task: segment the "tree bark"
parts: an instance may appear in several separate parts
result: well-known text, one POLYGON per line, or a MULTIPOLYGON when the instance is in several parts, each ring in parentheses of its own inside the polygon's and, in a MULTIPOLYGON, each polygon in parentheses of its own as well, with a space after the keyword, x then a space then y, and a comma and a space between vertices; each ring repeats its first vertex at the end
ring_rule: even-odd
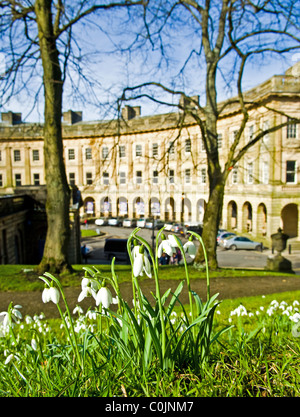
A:
POLYGON ((67 251, 69 236, 69 207, 70 193, 67 181, 63 156, 63 150, 61 120, 63 84, 56 41, 53 28, 51 7, 52 5, 52 0, 36 0, 35 5, 35 11, 39 37, 39 42, 43 71, 44 97, 45 95, 44 126, 44 152, 45 170, 47 182, 47 200, 46 204, 47 222, 47 233, 43 256, 39 267, 40 271, 61 272, 64 268, 71 269, 67 259, 67 251))

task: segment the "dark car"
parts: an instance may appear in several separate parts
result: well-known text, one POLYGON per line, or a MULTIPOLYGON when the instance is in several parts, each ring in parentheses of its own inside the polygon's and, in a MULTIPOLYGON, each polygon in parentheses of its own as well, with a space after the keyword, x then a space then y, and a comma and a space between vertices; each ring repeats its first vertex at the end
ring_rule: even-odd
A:
POLYGON ((106 259, 111 260, 112 260, 115 256, 116 260, 120 260, 129 262, 130 261, 127 249, 127 239, 117 238, 107 238, 104 247, 104 255, 106 259))

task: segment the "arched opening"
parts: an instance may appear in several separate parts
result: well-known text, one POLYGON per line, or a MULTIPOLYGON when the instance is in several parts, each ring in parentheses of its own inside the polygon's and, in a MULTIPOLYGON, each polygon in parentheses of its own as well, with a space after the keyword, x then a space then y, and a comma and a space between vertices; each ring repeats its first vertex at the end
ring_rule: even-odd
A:
POLYGON ((298 235, 298 208, 297 204, 292 203, 287 205, 282 209, 281 214, 282 228, 284 233, 288 235, 290 238, 297 237, 298 235))
POLYGON ((245 202, 243 206, 242 215, 242 231, 245 232, 251 232, 252 230, 252 206, 249 202, 245 202))
POLYGON ((237 205, 235 201, 231 201, 228 203, 227 210, 227 229, 229 230, 233 230, 237 228, 237 205))
POLYGON ((84 211, 86 215, 90 217, 95 216, 95 200, 91 197, 86 197, 84 201, 84 211))
POLYGON ((149 211, 150 215, 157 219, 158 218, 160 218, 160 203, 159 199, 155 197, 151 197, 149 201, 149 211))
POLYGON ((191 221, 192 216, 191 215, 191 201, 183 195, 182 196, 182 201, 181 218, 181 222, 186 222, 191 221))
POLYGON ((173 197, 168 197, 165 202, 165 220, 168 221, 175 221, 175 202, 173 197))
POLYGON ((264 203, 260 203, 257 210, 257 234, 259 235, 266 236, 267 230, 267 211, 266 207, 264 203))
POLYGON ((119 197, 117 200, 117 216, 123 217, 127 217, 128 215, 128 203, 126 198, 124 197, 119 197))
POLYGON ((103 217, 110 217, 112 214, 112 208, 111 199, 107 196, 105 197, 103 197, 100 201, 100 216, 103 217))
POLYGON ((140 218, 145 216, 145 205, 143 199, 140 197, 136 197, 133 201, 133 217, 136 218, 140 218))
POLYGON ((197 220, 199 223, 203 223, 204 216, 206 207, 206 201, 203 199, 199 199, 197 202, 197 210, 196 217, 197 215, 197 220))

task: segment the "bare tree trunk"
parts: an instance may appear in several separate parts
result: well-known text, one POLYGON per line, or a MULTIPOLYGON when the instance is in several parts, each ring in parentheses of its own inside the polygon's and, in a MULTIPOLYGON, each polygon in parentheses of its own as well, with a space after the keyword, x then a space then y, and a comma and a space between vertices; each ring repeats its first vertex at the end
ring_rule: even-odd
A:
MULTIPOLYGON (((220 178, 216 181, 215 181, 211 188, 209 197, 205 212, 203 223, 203 229, 202 238, 206 249, 209 267, 210 269, 214 270, 218 268, 216 253, 216 238, 220 221, 222 214, 224 191, 225 185, 224 180, 220 178)), ((194 260, 195 264, 199 263, 203 263, 205 260, 201 244, 194 260)))
POLYGON ((63 155, 62 133, 61 126, 61 118, 63 83, 55 37, 52 23, 51 0, 36 0, 35 5, 35 10, 39 36, 39 41, 43 70, 43 79, 45 99, 44 146, 44 152, 45 170, 47 181, 47 200, 46 207, 48 228, 43 257, 39 266, 40 270, 47 270, 53 272, 60 272, 66 268, 71 269, 67 259, 67 248, 69 236, 69 204, 70 194, 66 176, 63 155))

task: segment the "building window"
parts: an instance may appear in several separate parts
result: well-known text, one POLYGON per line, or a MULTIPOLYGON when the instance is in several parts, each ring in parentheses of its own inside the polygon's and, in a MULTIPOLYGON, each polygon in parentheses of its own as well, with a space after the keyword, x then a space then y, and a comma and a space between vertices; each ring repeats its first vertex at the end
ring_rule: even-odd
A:
POLYGON ((221 149, 222 147, 222 133, 218 133, 220 134, 217 134, 217 143, 218 149, 221 149))
POLYGON ((126 152, 125 145, 120 145, 119 148, 119 157, 121 158, 125 158, 126 156, 126 152))
MULTIPOLYGON (((297 125, 294 123, 292 123, 287 125, 287 139, 296 139, 297 135, 297 125)), ((288 118, 288 122, 292 119, 288 118)))
POLYGON ((142 182, 142 171, 136 171, 136 184, 141 184, 142 182))
POLYGON ((142 145, 138 145, 137 143, 135 150, 136 157, 141 157, 142 155, 142 145))
POLYGON ((93 183, 92 174, 91 172, 86 172, 86 185, 91 185, 93 183))
POLYGON ((169 182, 170 184, 174 184, 174 180, 175 174, 173 169, 171 170, 169 170, 169 182))
POLYGON ((107 172, 103 172, 103 185, 109 185, 109 174, 107 172))
POLYGON ((36 185, 40 185, 40 174, 38 173, 34 173, 33 176, 33 184, 36 185))
POLYGON ((85 159, 88 160, 92 160, 92 149, 90 148, 86 148, 85 151, 85 159))
POLYGON ((109 151, 107 146, 103 146, 102 149, 102 159, 107 159, 108 157, 109 151))
POLYGON ((185 172, 185 182, 186 184, 190 184, 191 180, 191 171, 190 169, 186 169, 185 172))
POLYGON ((250 125, 248 129, 248 142, 252 141, 254 137, 254 125, 250 125))
MULTIPOLYGON (((265 120, 263 123, 263 131, 265 131, 269 129, 270 128, 270 124, 269 120, 265 120)), ((269 133, 266 133, 263 137, 263 142, 267 143, 269 139, 270 138, 269 133)))
POLYGON ((237 136, 239 131, 237 130, 235 130, 231 132, 230 139, 230 145, 232 145, 236 139, 237 136))
POLYGON ((32 153, 32 157, 33 161, 39 161, 40 157, 39 159, 39 150, 33 150, 32 153))
POLYGON ((1 173, 0 176, 0 187, 3 187, 3 177, 1 173))
POLYGON ((174 141, 170 141, 172 142, 169 142, 169 146, 168 151, 171 156, 172 153, 172 156, 175 152, 175 150, 174 141))
POLYGON ((286 161, 286 183, 292 184, 296 184, 297 183, 296 170, 296 161, 286 161))
POLYGON ((158 145, 157 143, 153 143, 152 148, 152 156, 154 157, 158 156, 158 145))
POLYGON ((247 183, 249 184, 253 184, 253 162, 251 162, 247 164, 247 172, 246 170, 247 178, 247 183))
POLYGON ((269 182, 269 163, 267 161, 263 161, 262 163, 261 170, 261 182, 264 184, 268 184, 269 182))
POLYGON ((75 173, 71 172, 69 174, 69 184, 71 185, 75 185, 75 173))
POLYGON ((71 160, 75 160, 75 149, 68 149, 68 159, 71 160))
POLYGON ((206 176, 207 178, 206 168, 202 168, 201 171, 201 182, 202 184, 206 184, 206 179, 207 181, 206 176))
POLYGON ((21 174, 15 174, 15 186, 21 186, 22 184, 21 174))
POLYGON ((238 166, 235 166, 232 171, 232 184, 238 184, 238 166))
POLYGON ((186 139, 185 142, 185 153, 191 153, 191 141, 190 139, 186 139))
POLYGON ((120 184, 126 184, 126 173, 124 172, 120 172, 119 174, 120 180, 120 184))
POLYGON ((21 154, 20 150, 14 150, 14 161, 16 162, 21 161, 21 154))
POLYGON ((158 171, 156 170, 157 171, 153 171, 152 183, 155 184, 159 183, 158 182, 158 171))

